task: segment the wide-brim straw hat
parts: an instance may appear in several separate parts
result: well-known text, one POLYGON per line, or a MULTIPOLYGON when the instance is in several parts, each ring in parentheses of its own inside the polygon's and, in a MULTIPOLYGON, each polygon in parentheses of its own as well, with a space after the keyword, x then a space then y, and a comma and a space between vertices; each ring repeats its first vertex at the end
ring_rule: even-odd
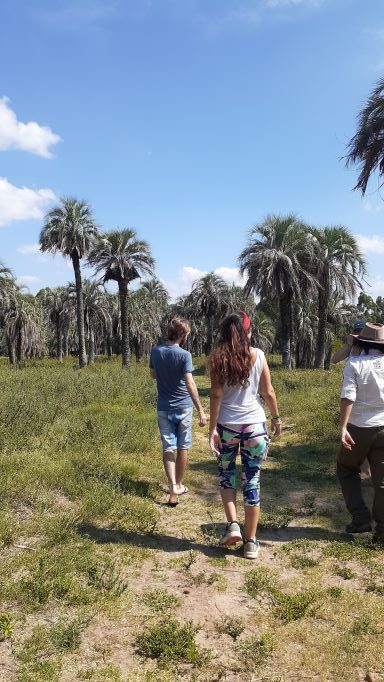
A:
POLYGON ((378 323, 373 323, 367 322, 361 331, 357 333, 352 334, 353 337, 362 341, 366 343, 379 344, 384 344, 384 324, 378 323))

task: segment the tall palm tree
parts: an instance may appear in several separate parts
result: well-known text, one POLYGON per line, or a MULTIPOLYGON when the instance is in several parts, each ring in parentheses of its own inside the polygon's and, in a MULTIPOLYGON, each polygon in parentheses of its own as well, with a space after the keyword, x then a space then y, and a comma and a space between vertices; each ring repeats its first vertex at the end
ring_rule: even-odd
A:
POLYGON ((50 323, 54 326, 56 339, 56 355, 59 362, 62 362, 63 354, 63 333, 68 307, 68 290, 64 287, 58 287, 54 288, 46 288, 39 292, 36 297, 41 300, 43 307, 46 311, 50 323))
POLYGON ((278 299, 280 311, 282 363, 284 367, 291 368, 293 364, 294 352, 294 315, 293 306, 296 301, 300 300, 303 287, 309 292, 316 286, 316 279, 312 270, 312 264, 315 257, 315 249, 314 240, 307 227, 291 214, 286 216, 270 215, 261 223, 255 226, 251 231, 248 244, 239 256, 240 273, 248 275, 244 291, 248 294, 252 292, 264 299, 278 299))
POLYGON ((190 296, 193 307, 198 314, 202 314, 205 318, 207 327, 206 340, 204 351, 207 356, 210 352, 213 344, 213 335, 215 319, 224 314, 228 308, 230 301, 230 294, 228 286, 222 277, 212 272, 194 282, 190 296))
MULTIPOLYGON (((84 279, 83 284, 84 318, 88 341, 88 365, 94 364, 95 354, 95 337, 97 326, 104 328, 108 326, 109 318, 109 306, 103 289, 99 283, 88 279, 84 279)), ((75 291, 75 285, 70 283, 69 288, 70 293, 75 291)))
POLYGON ((80 260, 88 254, 98 234, 98 230, 92 215, 91 207, 85 202, 71 197, 65 197, 61 199, 60 204, 49 211, 46 216, 44 225, 40 235, 40 248, 42 252, 60 253, 72 260, 75 275, 77 308, 77 322, 79 349, 79 367, 85 367, 87 360, 86 356, 85 341, 84 316, 80 260))
POLYGON ((42 353, 42 310, 40 306, 40 302, 33 296, 19 294, 12 302, 6 314, 5 324, 6 334, 12 343, 16 348, 16 361, 21 364, 24 360, 27 348, 35 355, 42 353))
POLYGON ((122 367, 128 366, 130 353, 129 338, 128 309, 127 311, 128 287, 129 283, 143 275, 153 275, 155 261, 151 254, 149 244, 145 241, 136 239, 136 232, 130 229, 116 230, 105 233, 97 240, 89 254, 88 259, 89 264, 94 266, 96 275, 103 273, 102 279, 104 283, 111 280, 117 282, 119 291, 122 344, 122 367))
POLYGON ((380 183, 384 175, 384 78, 381 78, 373 90, 358 117, 357 130, 348 145, 346 160, 347 165, 356 164, 360 165, 360 170, 357 183, 354 188, 360 190, 363 196, 365 194, 370 177, 377 170, 380 183))
POLYGON ((316 240, 319 256, 317 260, 317 275, 319 283, 318 296, 318 331, 315 358, 315 367, 324 368, 326 352, 327 324, 333 294, 342 299, 351 299, 355 294, 357 288, 361 288, 359 277, 366 273, 365 262, 355 238, 345 227, 337 226, 325 228, 312 228, 311 232, 316 240))
POLYGON ((7 347, 8 356, 10 364, 15 364, 16 359, 15 352, 15 348, 10 336, 5 327, 7 316, 12 306, 16 304, 17 295, 21 293, 21 289, 17 284, 11 270, 2 263, 0 263, 0 324, 4 331, 5 342, 7 347))

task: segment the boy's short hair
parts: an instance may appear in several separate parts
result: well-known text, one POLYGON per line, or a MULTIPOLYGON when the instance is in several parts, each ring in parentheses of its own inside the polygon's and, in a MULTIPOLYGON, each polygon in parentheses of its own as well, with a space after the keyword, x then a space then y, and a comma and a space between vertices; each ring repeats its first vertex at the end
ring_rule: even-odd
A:
POLYGON ((173 341, 180 339, 186 336, 190 331, 190 325, 188 321, 184 318, 180 317, 174 317, 168 324, 167 336, 168 340, 173 341))

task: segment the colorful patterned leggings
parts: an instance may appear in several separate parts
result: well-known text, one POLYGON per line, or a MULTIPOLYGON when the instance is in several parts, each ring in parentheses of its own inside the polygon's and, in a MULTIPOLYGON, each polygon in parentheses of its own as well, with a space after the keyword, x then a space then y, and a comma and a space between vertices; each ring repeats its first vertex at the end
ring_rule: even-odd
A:
POLYGON ((236 457, 240 446, 242 469, 241 481, 245 506, 256 506, 260 504, 260 469, 262 462, 266 459, 270 440, 266 428, 266 423, 260 424, 218 424, 217 429, 222 445, 218 461, 219 487, 223 489, 236 488, 236 457))

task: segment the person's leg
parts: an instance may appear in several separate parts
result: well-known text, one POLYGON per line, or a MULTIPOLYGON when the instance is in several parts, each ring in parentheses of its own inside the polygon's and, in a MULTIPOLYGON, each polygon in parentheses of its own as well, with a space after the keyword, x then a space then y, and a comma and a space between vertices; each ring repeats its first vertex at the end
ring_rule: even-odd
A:
POLYGON ((247 425, 243 430, 240 448, 242 464, 242 486, 244 501, 245 523, 245 532, 246 540, 255 540, 260 512, 260 469, 263 461, 267 456, 269 444, 269 438, 264 424, 257 424, 253 425, 247 425))
POLYGON ((372 480, 374 490, 373 517, 376 525, 375 529, 374 538, 384 542, 384 428, 378 432, 372 444, 371 450, 368 457, 371 466, 372 480))
POLYGON ((176 486, 178 493, 182 493, 184 489, 183 482, 183 478, 187 467, 188 459, 188 452, 192 445, 192 428, 193 408, 187 408, 177 412, 173 416, 174 422, 176 426, 177 453, 176 468, 176 486))
POLYGON ((363 498, 360 474, 360 468, 365 459, 368 454, 372 437, 372 429, 368 429, 362 428, 349 424, 348 429, 355 443, 350 452, 342 447, 341 447, 338 454, 337 465, 337 474, 346 506, 352 517, 352 522, 346 526, 346 530, 350 532, 358 531, 360 529, 369 529, 371 519, 371 515, 363 498))
POLYGON ((237 522, 236 499, 236 457, 238 450, 240 440, 238 431, 234 428, 225 426, 218 424, 217 428, 222 444, 220 454, 217 458, 218 467, 219 485, 221 497, 227 522, 227 526, 223 536, 220 540, 220 545, 229 545, 241 541, 241 535, 240 528, 237 522))
POLYGON ((164 411, 158 411, 158 424, 163 447, 163 465, 169 484, 169 488, 170 494, 169 503, 173 504, 177 503, 176 467, 175 451, 176 447, 176 429, 174 424, 168 417, 168 413, 164 411))
POLYGON ((177 452, 176 469, 176 484, 179 494, 184 490, 183 482, 183 478, 187 467, 188 459, 188 449, 184 449, 178 448, 177 452))

